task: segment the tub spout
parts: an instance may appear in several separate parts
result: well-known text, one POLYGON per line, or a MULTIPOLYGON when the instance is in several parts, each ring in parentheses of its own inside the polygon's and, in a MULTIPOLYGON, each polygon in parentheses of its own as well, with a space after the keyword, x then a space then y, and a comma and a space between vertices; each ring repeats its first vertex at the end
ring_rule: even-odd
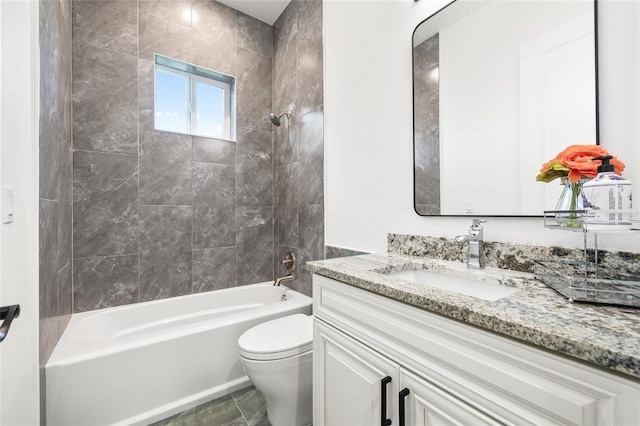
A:
POLYGON ((273 286, 279 286, 284 282, 293 281, 294 277, 292 273, 289 274, 282 277, 276 277, 275 282, 274 280, 273 286))

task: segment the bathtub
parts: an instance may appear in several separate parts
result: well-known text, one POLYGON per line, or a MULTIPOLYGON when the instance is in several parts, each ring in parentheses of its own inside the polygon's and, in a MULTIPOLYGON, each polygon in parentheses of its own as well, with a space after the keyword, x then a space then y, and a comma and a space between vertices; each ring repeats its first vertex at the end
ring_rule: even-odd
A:
POLYGON ((245 330, 264 321, 297 313, 311 314, 312 299, 285 287, 274 287, 269 282, 222 290, 74 314, 46 366, 46 413, 48 426, 136 425, 145 425, 250 385, 239 358, 237 340, 245 330))

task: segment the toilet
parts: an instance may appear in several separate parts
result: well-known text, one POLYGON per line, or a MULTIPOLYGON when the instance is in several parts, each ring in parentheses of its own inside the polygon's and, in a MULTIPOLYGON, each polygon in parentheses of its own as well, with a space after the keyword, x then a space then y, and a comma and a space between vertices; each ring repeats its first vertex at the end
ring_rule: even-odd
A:
POLYGON ((302 314, 295 314, 262 323, 244 332, 238 340, 242 364, 247 375, 265 399, 268 419, 272 426, 309 426, 312 422, 312 357, 313 317, 302 314))

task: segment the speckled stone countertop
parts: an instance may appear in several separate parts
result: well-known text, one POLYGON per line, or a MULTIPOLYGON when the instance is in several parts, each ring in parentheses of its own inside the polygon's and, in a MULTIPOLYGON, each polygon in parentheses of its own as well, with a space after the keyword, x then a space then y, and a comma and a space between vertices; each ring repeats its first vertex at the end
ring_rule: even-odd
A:
POLYGON ((312 272, 433 312, 589 362, 601 367, 623 373, 640 379, 640 309, 571 302, 543 284, 535 280, 533 274, 494 268, 487 268, 477 272, 467 269, 463 263, 394 254, 368 254, 364 255, 310 262, 306 265, 312 272), (517 293, 492 302, 410 282, 390 276, 384 273, 412 269, 448 270, 449 275, 476 274, 476 279, 519 288, 517 293))

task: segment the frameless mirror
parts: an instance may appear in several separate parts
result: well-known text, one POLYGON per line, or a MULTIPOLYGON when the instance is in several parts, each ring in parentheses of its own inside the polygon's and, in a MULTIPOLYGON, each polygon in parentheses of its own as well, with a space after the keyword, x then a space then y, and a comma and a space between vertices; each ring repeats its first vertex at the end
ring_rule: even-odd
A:
POLYGON ((457 0, 422 22, 413 33, 414 141, 414 203, 416 212, 422 215, 541 216, 543 209, 553 209, 561 191, 560 184, 535 182, 540 166, 570 144, 597 144, 597 112, 595 10, 594 0, 554 1, 517 0, 513 1, 457 0))

